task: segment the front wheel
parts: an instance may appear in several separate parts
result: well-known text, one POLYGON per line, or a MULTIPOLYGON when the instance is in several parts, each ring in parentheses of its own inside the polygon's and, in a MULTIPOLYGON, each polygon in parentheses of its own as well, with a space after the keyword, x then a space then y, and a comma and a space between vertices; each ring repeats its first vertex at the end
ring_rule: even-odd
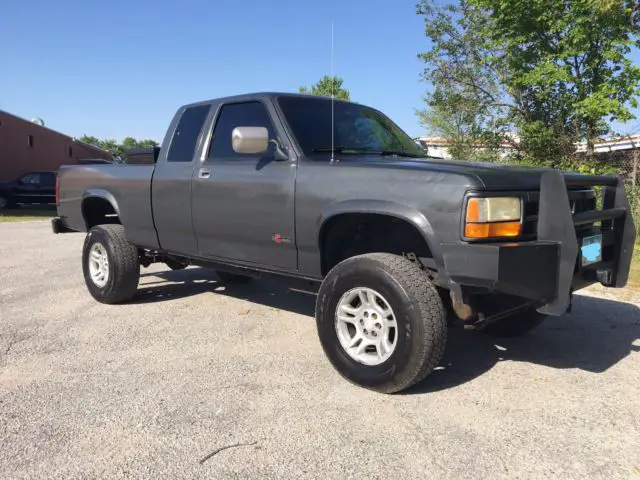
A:
POLYGON ((319 337, 324 351, 334 368, 349 381, 366 388, 384 393, 399 392, 421 381, 437 366, 443 355, 447 336, 446 314, 439 294, 422 270, 414 263, 400 256, 383 253, 376 253, 356 256, 343 261, 331 270, 323 282, 318 293, 316 308, 316 319, 319 337))
POLYGON ((83 272, 86 285, 93 298, 102 303, 111 304, 123 302, 133 298, 137 290, 139 280, 140 264, 139 254, 136 247, 127 240, 123 226, 116 224, 108 224, 95 226, 89 230, 84 242, 82 260, 83 272))
POLYGON ((17 206, 16 205, 11 198, 4 196, 0 196, 0 210, 5 209, 14 208, 17 206))

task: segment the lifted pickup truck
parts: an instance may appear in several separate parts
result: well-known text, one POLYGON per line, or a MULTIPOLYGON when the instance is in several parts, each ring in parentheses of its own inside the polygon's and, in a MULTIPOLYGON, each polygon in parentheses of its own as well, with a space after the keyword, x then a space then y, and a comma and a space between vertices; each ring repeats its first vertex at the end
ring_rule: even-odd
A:
POLYGON ((243 282, 262 275, 275 276, 295 288, 316 292, 316 320, 320 342, 330 362, 345 378, 361 386, 387 393, 401 391, 421 381, 438 365, 445 347, 449 317, 496 335, 521 335, 548 317, 568 312, 573 291, 597 282, 609 287, 623 287, 627 280, 636 233, 623 185, 616 176, 588 176, 547 169, 531 169, 430 159, 396 124, 376 109, 352 103, 296 94, 260 93, 206 101, 178 108, 153 165, 63 166, 56 191, 58 214, 52 224, 54 232, 87 232, 82 257, 85 284, 96 301, 107 303, 126 302, 137 293, 140 266, 162 261, 174 270, 190 265, 214 268, 224 283, 243 282))

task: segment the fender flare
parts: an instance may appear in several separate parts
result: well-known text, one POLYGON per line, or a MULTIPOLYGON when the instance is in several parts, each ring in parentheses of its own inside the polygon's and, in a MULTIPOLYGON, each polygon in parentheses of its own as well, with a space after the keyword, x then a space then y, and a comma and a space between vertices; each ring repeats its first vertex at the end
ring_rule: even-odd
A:
POLYGON ((437 266, 440 268, 443 264, 442 256, 440 248, 440 244, 431 225, 425 216, 420 212, 412 207, 391 201, 361 199, 363 200, 347 200, 331 204, 323 210, 317 221, 317 246, 320 250, 320 244, 321 234, 328 221, 340 215, 352 213, 371 214, 379 214, 394 217, 405 221, 412 225, 422 236, 427 244, 437 266))
POLYGON ((81 201, 82 214, 86 225, 87 220, 85 216, 84 209, 84 203, 86 199, 93 198, 99 198, 104 200, 108 202, 112 207, 122 222, 120 214, 120 210, 117 201, 112 193, 106 190, 102 189, 88 189, 83 195, 81 201))

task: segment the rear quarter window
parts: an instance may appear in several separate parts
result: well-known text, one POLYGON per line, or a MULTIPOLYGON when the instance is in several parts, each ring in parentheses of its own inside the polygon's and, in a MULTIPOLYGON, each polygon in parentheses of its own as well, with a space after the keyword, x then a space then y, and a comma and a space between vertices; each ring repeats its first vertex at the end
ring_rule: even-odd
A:
POLYGON ((210 105, 203 105, 187 108, 183 113, 174 132, 167 156, 167 162, 191 162, 193 158, 197 140, 200 134, 201 130, 210 108, 210 105))

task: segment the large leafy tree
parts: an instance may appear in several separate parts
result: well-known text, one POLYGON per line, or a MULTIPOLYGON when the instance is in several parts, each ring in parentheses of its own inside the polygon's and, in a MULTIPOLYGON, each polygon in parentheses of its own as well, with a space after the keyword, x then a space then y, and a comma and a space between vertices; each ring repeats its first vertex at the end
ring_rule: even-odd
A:
POLYGON ((640 68, 631 62, 629 54, 633 44, 640 45, 638 6, 631 0, 460 0, 454 4, 443 5, 433 0, 421 0, 417 12, 425 17, 425 32, 431 43, 431 48, 419 56, 427 63, 423 76, 434 85, 434 91, 426 99, 430 109, 452 108, 453 99, 462 96, 472 115, 467 115, 471 132, 501 136, 507 130, 517 131, 521 139, 520 147, 528 156, 536 158, 558 158, 572 150, 575 141, 586 141, 591 152, 595 138, 608 132, 609 122, 615 119, 625 121, 634 118, 629 107, 636 107, 640 81, 640 68))
POLYGON ((496 44, 484 33, 490 28, 491 19, 483 9, 469 3, 441 5, 437 2, 424 0, 418 6, 418 13, 425 17, 425 32, 431 43, 431 48, 418 56, 427 64, 422 76, 435 88, 424 98, 427 108, 418 112, 421 122, 433 134, 445 137, 450 143, 449 151, 456 159, 474 159, 479 150, 472 147, 480 143, 496 146, 513 126, 514 113, 519 107, 513 95, 502 81, 506 74, 506 66, 503 58, 497 54, 496 44))
POLYGON ((350 101, 350 92, 343 87, 343 79, 334 75, 333 77, 325 75, 316 83, 310 87, 302 86, 298 89, 300 93, 329 97, 334 96, 338 99, 350 101))

